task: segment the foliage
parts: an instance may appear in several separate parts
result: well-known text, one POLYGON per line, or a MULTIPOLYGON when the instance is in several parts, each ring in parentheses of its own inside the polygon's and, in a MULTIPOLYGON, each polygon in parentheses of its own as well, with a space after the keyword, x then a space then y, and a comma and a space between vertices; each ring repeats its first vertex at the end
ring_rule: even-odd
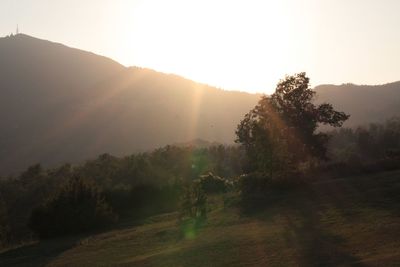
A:
POLYGON ((323 171, 339 176, 357 174, 394 170, 400 168, 400 118, 395 117, 388 120, 384 123, 373 123, 369 125, 357 127, 356 129, 348 128, 343 128, 329 132, 330 137, 331 136, 328 148, 331 163, 323 167, 323 171))
POLYGON ((241 173, 244 156, 244 151, 238 146, 225 146, 219 145, 206 148, 199 148, 188 146, 167 146, 150 152, 135 154, 124 157, 117 157, 107 154, 102 154, 98 158, 74 165, 65 164, 55 168, 45 168, 38 164, 32 166, 18 176, 5 178, 0 180, 0 192, 3 196, 8 212, 11 238, 17 243, 33 236, 31 230, 28 226, 28 222, 34 209, 51 199, 60 191, 60 187, 75 177, 83 177, 87 180, 93 181, 102 192, 106 201, 119 216, 127 216, 139 219, 162 212, 178 210, 181 196, 183 183, 190 183, 204 173, 213 172, 216 176, 229 177, 235 177, 241 173))
POLYGON ((223 193, 228 191, 232 186, 232 182, 213 174, 211 172, 205 175, 201 175, 199 181, 200 185, 205 193, 210 194, 223 193))
POLYGON ((400 158, 400 117, 394 117, 383 123, 373 123, 366 126, 362 126, 355 129, 345 128, 331 131, 330 134, 332 137, 329 144, 330 156, 334 161, 348 161, 356 158, 360 161, 364 162, 369 161, 373 161, 385 159, 393 159, 400 158))
POLYGON ((21 173, 18 177, 7 177, 1 180, 0 181, 0 194, 2 195, 8 211, 8 217, 10 232, 10 241, 19 243, 25 239, 29 239, 32 235, 30 230, 27 225, 30 216, 34 208, 42 204, 44 200, 48 199, 55 192, 59 190, 60 185, 70 178, 72 170, 71 166, 67 164, 57 168, 45 169, 38 164, 37 164, 30 167, 25 171, 21 173))
POLYGON ((349 116, 342 112, 335 111, 331 105, 326 103, 317 106, 311 102, 315 96, 315 91, 311 90, 309 86, 309 79, 305 73, 300 73, 293 76, 288 76, 283 80, 278 83, 275 93, 270 96, 263 96, 258 103, 244 118, 238 126, 236 133, 238 137, 236 141, 244 147, 251 163, 250 170, 269 171, 270 175, 275 171, 287 169, 288 165, 298 164, 312 157, 324 159, 326 155, 326 144, 328 140, 328 136, 323 133, 317 133, 316 131, 319 124, 328 124, 335 127, 339 127, 349 116))
POLYGON ((116 217, 113 213, 110 207, 104 200, 104 198, 94 184, 80 177, 73 177, 56 195, 37 208, 33 211, 29 223, 30 228, 41 237, 51 237, 55 236, 81 232, 108 225, 115 221, 116 217))
POLYGON ((199 182, 194 182, 193 184, 187 185, 184 191, 182 196, 180 213, 179 218, 180 223, 184 223, 188 221, 195 222, 195 224, 200 224, 204 223, 207 217, 207 196, 199 182))
POLYGON ((233 177, 239 175, 241 171, 241 163, 245 153, 237 146, 224 146, 220 145, 207 148, 168 146, 157 149, 151 152, 135 154, 121 158, 116 157, 106 154, 101 155, 97 159, 89 161, 77 166, 73 172, 92 179, 98 184, 106 188, 112 188, 116 186, 131 186, 149 184, 154 184, 160 186, 172 183, 178 180, 185 180, 190 181, 196 178, 203 173, 211 172, 224 177, 233 177))

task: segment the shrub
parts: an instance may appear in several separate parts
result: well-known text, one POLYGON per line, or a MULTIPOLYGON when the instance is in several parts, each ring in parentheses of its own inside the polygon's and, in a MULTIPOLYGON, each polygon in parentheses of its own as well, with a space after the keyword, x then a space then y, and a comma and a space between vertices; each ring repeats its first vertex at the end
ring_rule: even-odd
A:
POLYGON ((232 187, 232 183, 227 180, 215 175, 211 173, 206 174, 208 175, 201 175, 199 181, 201 186, 205 193, 210 194, 222 193, 227 192, 230 187, 232 187))
POLYGON ((200 225, 204 223, 207 217, 207 196, 202 188, 201 184, 198 182, 194 182, 191 186, 187 186, 184 191, 181 201, 181 205, 179 217, 179 223, 185 224, 188 222, 193 223, 197 225, 200 225))
POLYGON ((108 225, 116 221, 116 217, 112 211, 109 205, 105 202, 104 198, 95 185, 79 177, 73 177, 68 182, 54 197, 50 198, 32 212, 29 222, 29 227, 42 238, 78 233, 95 229, 108 225))

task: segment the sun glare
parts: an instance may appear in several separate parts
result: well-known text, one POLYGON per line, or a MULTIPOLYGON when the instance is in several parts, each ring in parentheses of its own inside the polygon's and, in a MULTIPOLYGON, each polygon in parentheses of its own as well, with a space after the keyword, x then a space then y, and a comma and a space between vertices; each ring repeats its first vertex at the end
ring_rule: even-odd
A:
POLYGON ((160 71, 179 74, 194 80, 229 89, 245 90, 249 91, 270 93, 278 80, 282 77, 282 73, 288 73, 292 71, 289 59, 293 61, 293 55, 289 52, 289 46, 295 33, 291 33, 290 23, 291 13, 284 1, 182 1, 178 0, 166 1, 146 0, 124 5, 121 12, 130 19, 125 21, 126 38, 124 51, 131 51, 124 56, 123 62, 134 62, 138 66, 153 68, 160 71))

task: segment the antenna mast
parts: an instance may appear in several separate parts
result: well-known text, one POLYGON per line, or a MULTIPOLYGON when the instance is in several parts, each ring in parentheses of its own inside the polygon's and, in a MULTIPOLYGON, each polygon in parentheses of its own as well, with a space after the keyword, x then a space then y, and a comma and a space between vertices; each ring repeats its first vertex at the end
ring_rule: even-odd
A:
POLYGON ((16 34, 17 36, 19 33, 19 25, 17 23, 16 34))

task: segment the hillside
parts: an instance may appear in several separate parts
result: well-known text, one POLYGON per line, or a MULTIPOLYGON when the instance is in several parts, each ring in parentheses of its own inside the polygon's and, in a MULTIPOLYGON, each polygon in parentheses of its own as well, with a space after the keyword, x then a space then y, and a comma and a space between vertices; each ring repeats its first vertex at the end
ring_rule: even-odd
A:
POLYGON ((317 101, 322 102, 327 102, 332 103, 334 107, 351 115, 350 119, 343 126, 353 127, 374 122, 382 122, 389 118, 400 115, 400 82, 395 82, 382 85, 377 85, 373 86, 367 85, 356 85, 352 84, 334 85, 320 85, 315 88, 318 96, 317 101))
POLYGON ((223 202, 232 196, 210 198, 210 212, 207 225, 199 231, 182 236, 178 227, 175 213, 166 214, 150 218, 143 224, 137 225, 131 221, 127 221, 115 229, 104 233, 88 236, 79 236, 40 242, 0 253, 0 265, 5 266, 167 266, 400 266, 399 237, 400 230, 399 209, 399 171, 395 171, 364 176, 346 177, 338 179, 321 179, 303 191, 295 194, 285 194, 280 198, 273 201, 259 214, 251 216, 244 216, 231 206, 224 206, 223 202))
MULTIPOLYGON (((178 76, 135 67, 127 68, 110 59, 87 52, 21 34, 0 39, 0 175, 15 174, 35 163, 51 166, 64 162, 76 163, 107 152, 119 156, 152 149, 169 144, 183 144, 200 139, 208 142, 228 144, 234 141, 236 127, 245 114, 257 103, 260 95, 222 90, 211 86, 200 84, 178 76)), ((373 121, 380 121, 392 116, 400 114, 400 82, 380 86, 326 85, 316 87, 319 96, 318 101, 332 103, 336 109, 351 113, 351 119, 344 125, 353 126, 373 121)))
POLYGON ((110 59, 61 45, 20 34, 0 39, 0 119, 2 123, 2 130, 0 134, 0 174, 16 173, 30 165, 39 162, 47 166, 63 162, 78 162, 106 152, 117 155, 122 155, 151 149, 168 144, 186 142, 199 138, 213 142, 232 143, 234 139, 234 130, 243 115, 256 103, 258 96, 246 93, 226 91, 194 82, 174 75, 169 75, 142 68, 126 68, 110 59))

